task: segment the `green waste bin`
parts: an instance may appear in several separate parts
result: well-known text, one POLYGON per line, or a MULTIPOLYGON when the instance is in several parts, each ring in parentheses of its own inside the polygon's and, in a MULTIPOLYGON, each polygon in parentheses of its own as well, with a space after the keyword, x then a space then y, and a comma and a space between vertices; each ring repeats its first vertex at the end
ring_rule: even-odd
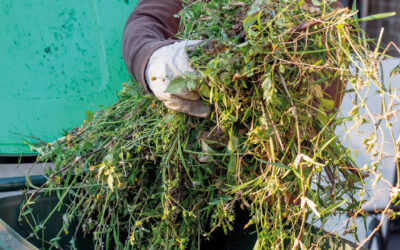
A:
POLYGON ((103 106, 112 105, 117 100, 115 95, 121 88, 121 84, 130 78, 122 60, 121 44, 124 25, 129 15, 136 5, 138 0, 34 0, 1 0, 0 5, 0 105, 0 155, 21 155, 32 154, 28 146, 24 144, 24 140, 33 143, 38 142, 35 138, 50 142, 63 135, 63 131, 69 130, 80 125, 85 118, 85 111, 89 110, 94 112, 103 106))
MULTIPOLYGON (((0 249, 21 249, 19 248, 12 248, 10 243, 17 245, 23 245, 27 246, 27 249, 33 249, 33 245, 39 248, 45 249, 49 249, 49 245, 48 242, 55 238, 62 227, 63 223, 63 213, 65 213, 66 207, 62 206, 60 211, 56 211, 49 221, 43 229, 43 234, 38 232, 38 236, 43 238, 36 239, 32 234, 32 229, 25 219, 18 221, 21 205, 24 204, 25 196, 22 194, 14 194, 10 194, 0 198, 0 249), (28 240, 31 243, 27 243, 24 238, 28 240), (7 229, 1 233, 2 229, 7 229)), ((38 223, 44 221, 59 201, 55 192, 52 196, 46 196, 42 195, 37 199, 32 207, 33 209, 33 215, 38 223)), ((81 250, 89 250, 93 249, 93 239, 91 235, 78 231, 75 246, 81 250)), ((78 222, 73 220, 71 224, 68 228, 68 233, 63 233, 59 235, 60 239, 59 243, 63 249, 69 249, 71 245, 70 241, 75 234, 75 228, 78 222)))
POLYGON ((0 249, 7 250, 13 250, 17 249, 22 250, 36 250, 39 249, 35 247, 30 243, 23 238, 10 227, 2 220, 0 218, 0 249))
MULTIPOLYGON (((21 237, 14 237, 22 244, 28 245, 20 238, 22 237, 27 238, 34 245, 48 250, 49 245, 45 243, 55 237, 62 227, 63 223, 62 217, 65 207, 59 212, 56 213, 45 226, 43 236, 44 241, 30 237, 32 231, 26 221, 18 222, 18 217, 21 206, 24 200, 24 195, 15 194, 3 197, 0 197, 0 219, 7 223, 6 227, 13 228, 21 237)), ((236 219, 233 225, 234 229, 226 236, 221 228, 217 229, 213 234, 213 239, 210 241, 202 241, 200 250, 218 249, 225 250, 252 250, 257 239, 255 228, 251 226, 248 230, 243 230, 243 226, 247 224, 249 217, 247 211, 237 210, 236 219)), ((59 201, 54 192, 52 196, 40 196, 33 206, 33 215, 38 223, 45 219, 59 201)), ((317 237, 312 241, 320 243, 320 249, 341 250, 349 250, 354 249, 358 246, 344 239, 338 238, 333 236, 321 238, 317 237)), ((78 250, 88 250, 93 249, 93 239, 91 235, 79 231, 75 243, 78 250)), ((68 249, 70 246, 70 241, 75 234, 75 230, 77 223, 75 219, 68 229, 68 234, 62 233, 60 243, 62 249, 68 249)), ((317 233, 319 229, 312 226, 312 232, 317 233)), ((0 249, 2 242, 0 231, 0 249)), ((360 250, 367 250, 365 247, 360 250)), ((0 230, 2 226, 0 222, 0 230)), ((68 203, 68 199, 65 201, 68 203)))

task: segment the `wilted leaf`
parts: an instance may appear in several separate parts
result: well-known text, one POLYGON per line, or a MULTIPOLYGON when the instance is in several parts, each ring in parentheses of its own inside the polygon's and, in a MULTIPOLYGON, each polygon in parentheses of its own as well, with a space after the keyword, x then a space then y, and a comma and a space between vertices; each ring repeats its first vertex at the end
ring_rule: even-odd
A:
POLYGON ((114 179, 112 174, 109 174, 107 180, 108 187, 110 188, 113 193, 113 191, 114 179))

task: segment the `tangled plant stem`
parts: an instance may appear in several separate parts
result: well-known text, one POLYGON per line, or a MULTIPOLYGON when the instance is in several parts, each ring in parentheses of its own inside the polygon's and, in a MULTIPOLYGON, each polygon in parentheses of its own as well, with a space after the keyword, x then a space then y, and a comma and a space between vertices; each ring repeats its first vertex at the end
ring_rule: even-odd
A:
MULTIPOLYGON (((334 216, 360 213, 364 200, 355 198, 365 187, 364 176, 374 170, 357 168, 350 149, 346 148, 334 132, 335 127, 349 120, 358 123, 370 121, 376 124, 375 133, 381 128, 376 118, 365 105, 366 96, 361 95, 361 90, 373 84, 379 87, 379 93, 393 101, 388 107, 383 96, 382 103, 385 108, 379 120, 389 120, 398 97, 391 88, 385 90, 379 77, 377 66, 384 56, 377 50, 371 51, 364 33, 354 18, 355 12, 348 9, 331 9, 329 1, 316 1, 319 7, 313 7, 301 1, 267 0, 250 1, 212 0, 208 1, 193 1, 180 13, 182 26, 179 38, 206 40, 203 45, 188 51, 191 63, 199 74, 182 76, 172 81, 167 91, 173 92, 193 85, 213 111, 208 119, 200 119, 169 111, 151 96, 138 97, 138 92, 132 84, 125 85, 117 104, 94 115, 89 114, 82 126, 52 144, 38 148, 40 161, 53 161, 56 167, 55 171, 49 170, 50 179, 31 196, 20 214, 30 219, 32 211, 27 208, 35 202, 38 191, 57 192, 60 197, 73 199, 66 209, 63 230, 67 230, 73 220, 79 221, 78 225, 84 232, 93 234, 96 248, 188 248, 199 248, 218 228, 227 233, 233 229, 238 207, 251 215, 244 229, 257 231, 257 248, 272 248, 323 247, 330 233, 313 229, 312 224, 318 222, 323 225, 334 216), (361 118, 357 108, 348 117, 338 113, 339 104, 344 93, 346 81, 351 85, 356 98, 355 106, 366 110, 366 117, 361 118), (351 64, 357 72, 349 70, 351 64)), ((357 234, 349 219, 347 233, 357 234)), ((367 147, 373 144, 373 135, 364 143, 367 147)), ((31 224, 35 234, 44 229, 31 224)), ((51 247, 59 247, 55 239, 49 243, 51 247)))

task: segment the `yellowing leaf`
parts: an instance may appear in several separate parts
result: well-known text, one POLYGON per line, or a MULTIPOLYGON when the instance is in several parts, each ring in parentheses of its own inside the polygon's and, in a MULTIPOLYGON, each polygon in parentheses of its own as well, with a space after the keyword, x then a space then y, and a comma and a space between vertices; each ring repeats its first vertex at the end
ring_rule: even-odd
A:
POLYGON ((344 25, 342 24, 337 24, 336 27, 338 30, 344 28, 344 25))
POLYGON ((262 84, 263 92, 263 96, 265 100, 269 103, 274 101, 275 93, 275 86, 271 78, 271 76, 272 75, 268 74, 262 84))
POLYGON ((283 64, 280 64, 279 69, 280 73, 284 74, 285 72, 285 68, 283 64))
POLYGON ((319 60, 313 64, 316 66, 321 65, 323 62, 322 58, 321 60, 319 60))
POLYGON ((323 93, 321 85, 317 84, 313 85, 312 85, 314 97, 315 95, 317 98, 321 98, 323 97, 323 93))
POLYGON ((108 175, 107 182, 108 186, 111 190, 113 193, 113 188, 114 180, 112 175, 110 175, 112 174, 108 175))

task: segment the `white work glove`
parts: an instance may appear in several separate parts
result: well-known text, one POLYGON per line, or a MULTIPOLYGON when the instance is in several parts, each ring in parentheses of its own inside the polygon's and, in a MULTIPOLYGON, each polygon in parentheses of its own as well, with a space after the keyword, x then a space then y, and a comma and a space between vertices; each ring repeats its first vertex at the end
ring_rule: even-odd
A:
POLYGON ((201 101, 198 93, 194 91, 184 91, 177 94, 165 93, 170 81, 181 75, 188 73, 195 73, 195 71, 189 64, 189 60, 185 50, 189 46, 194 46, 198 45, 203 41, 197 41, 190 40, 186 41, 182 41, 161 47, 154 52, 150 58, 146 67, 145 74, 147 84, 156 97, 158 99, 162 101, 166 107, 174 111, 188 114, 193 116, 205 118, 210 114, 210 108, 208 107, 201 101))

